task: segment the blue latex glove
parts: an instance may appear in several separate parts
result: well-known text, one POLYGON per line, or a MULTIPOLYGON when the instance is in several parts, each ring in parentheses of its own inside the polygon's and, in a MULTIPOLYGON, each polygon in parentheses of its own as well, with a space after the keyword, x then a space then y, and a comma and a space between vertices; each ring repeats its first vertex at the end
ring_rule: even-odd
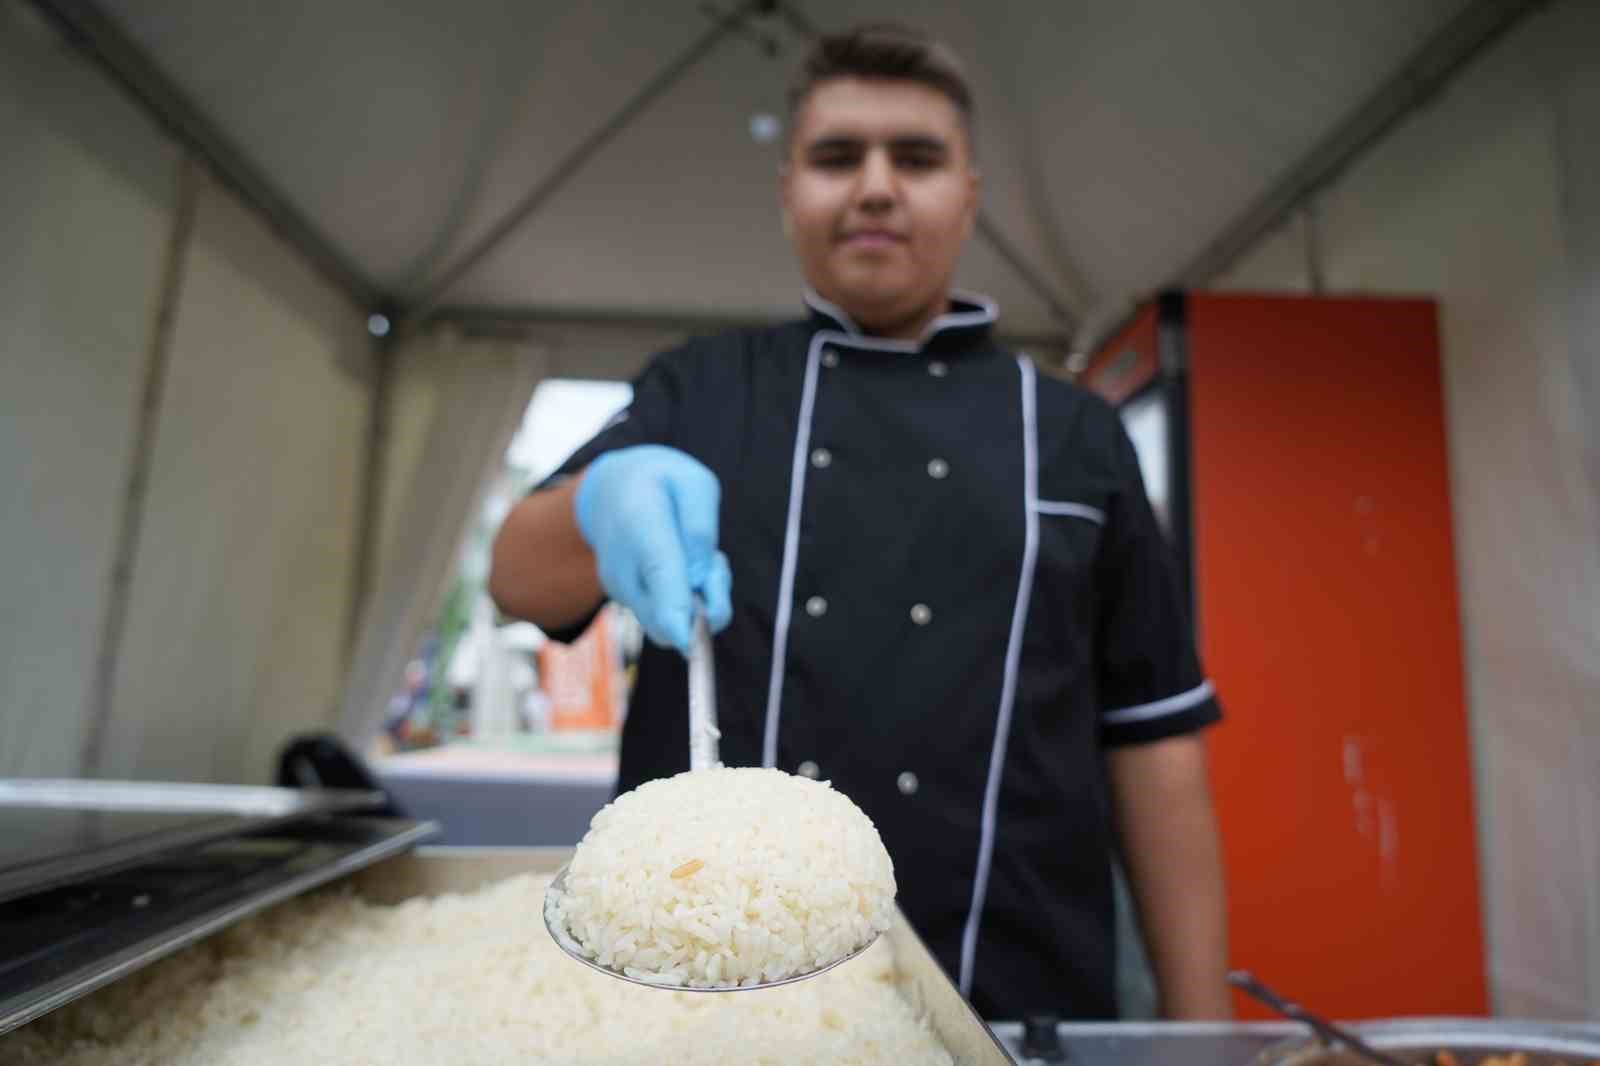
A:
POLYGON ((702 598, 711 630, 719 631, 731 621, 731 575, 726 557, 717 549, 720 485, 714 473, 682 451, 658 445, 642 445, 606 453, 588 467, 575 495, 575 514, 581 534, 596 553, 600 583, 612 600, 634 611, 651 641, 687 653, 691 642, 694 596, 702 598))

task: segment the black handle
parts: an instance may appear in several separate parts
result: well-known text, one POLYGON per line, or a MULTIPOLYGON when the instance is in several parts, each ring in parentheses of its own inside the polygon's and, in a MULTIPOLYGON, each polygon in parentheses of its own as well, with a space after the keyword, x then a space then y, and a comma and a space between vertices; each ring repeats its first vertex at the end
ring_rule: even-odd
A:
POLYGON ((405 817, 404 813, 361 759, 348 749, 338 737, 332 734, 311 734, 293 737, 280 752, 276 781, 281 787, 347 789, 385 793, 385 805, 375 812, 388 817, 405 817))
POLYGON ((1024 1031, 1021 1051, 1025 1058, 1050 1063, 1067 1062, 1067 1055, 1061 1043, 1058 1027, 1060 1018, 1057 1014, 1045 1012, 1027 1012, 1024 1017, 1024 1031))

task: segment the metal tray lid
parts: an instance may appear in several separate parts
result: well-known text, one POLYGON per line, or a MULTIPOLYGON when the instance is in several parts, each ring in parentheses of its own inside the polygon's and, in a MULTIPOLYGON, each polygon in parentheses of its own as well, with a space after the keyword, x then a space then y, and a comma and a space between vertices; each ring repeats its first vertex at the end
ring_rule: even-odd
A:
POLYGON ((0 1034, 195 942, 266 907, 400 853, 435 834, 438 826, 407 819, 343 817, 302 820, 253 834, 211 841, 0 904, 0 940, 8 949, 0 954, 0 1034))
POLYGON ((0 901, 17 898, 68 881, 107 872, 174 850, 299 819, 381 807, 387 800, 378 791, 297 789, 184 783, 43 779, 0 779, 0 901))

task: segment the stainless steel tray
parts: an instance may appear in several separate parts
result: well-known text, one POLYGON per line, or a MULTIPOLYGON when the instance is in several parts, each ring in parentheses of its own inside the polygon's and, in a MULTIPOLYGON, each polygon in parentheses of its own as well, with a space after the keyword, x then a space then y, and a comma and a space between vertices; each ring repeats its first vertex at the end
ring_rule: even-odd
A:
MULTIPOLYGON (((1409 1019, 1366 1023, 1354 1026, 1356 1033, 1379 1049, 1391 1052, 1404 1061, 1421 1064, 1429 1062, 1428 1055, 1441 1050, 1451 1050, 1463 1066, 1476 1066, 1480 1059, 1494 1054, 1527 1053, 1528 1066, 1550 1066, 1561 1061, 1570 1066, 1584 1066, 1600 1057, 1600 1032, 1591 1027, 1493 1019, 1409 1019)), ((1258 1066, 1363 1066, 1365 1061, 1347 1052, 1331 1050, 1307 1037, 1284 1041, 1264 1050, 1255 1061, 1258 1066)))
POLYGON ((199 784, 45 779, 0 779, 0 901, 16 898, 70 881, 101 874, 168 852, 302 818, 379 807, 385 802, 382 792, 274 788, 199 784))
MULTIPOLYGON (((465 891, 520 873, 553 873, 572 856, 572 848, 422 848, 364 870, 352 880, 360 893, 377 902, 396 902, 413 897, 465 891)), ((925 1017, 960 1066, 1015 1066, 1015 1061, 964 999, 915 932, 897 911, 895 924, 885 936, 894 949, 901 993, 925 1017)))

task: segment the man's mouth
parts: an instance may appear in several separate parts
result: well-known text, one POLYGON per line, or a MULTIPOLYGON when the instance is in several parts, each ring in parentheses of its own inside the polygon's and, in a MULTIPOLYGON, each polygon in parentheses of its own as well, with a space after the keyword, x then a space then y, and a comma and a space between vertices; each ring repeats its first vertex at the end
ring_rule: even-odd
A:
POLYGON ((843 235, 841 242, 849 247, 867 249, 891 247, 905 242, 905 236, 893 230, 873 228, 864 228, 846 231, 843 235))

